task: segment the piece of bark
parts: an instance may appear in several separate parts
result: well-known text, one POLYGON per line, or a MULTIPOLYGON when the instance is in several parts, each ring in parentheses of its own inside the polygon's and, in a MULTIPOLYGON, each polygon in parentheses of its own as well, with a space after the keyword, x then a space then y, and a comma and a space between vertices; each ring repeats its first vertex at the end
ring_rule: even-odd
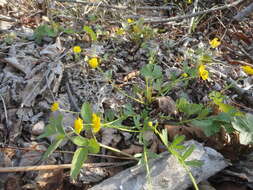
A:
MULTIPOLYGON (((161 154, 161 157, 150 162, 149 166, 152 186, 152 189, 167 190, 182 190, 192 185, 192 183, 187 173, 184 168, 180 165, 175 157, 171 155, 166 152, 161 154)), ((201 160, 203 163, 203 165, 199 167, 192 167, 191 171, 197 182, 205 180, 209 177, 213 175, 227 166, 227 164, 222 155, 213 149, 204 146, 196 141, 192 140, 186 142, 185 145, 188 146, 194 145, 195 149, 191 155, 187 160, 201 160)), ((146 178, 145 166, 135 166, 121 172, 115 176, 110 178, 91 188, 91 190, 99 190, 103 189, 118 190, 144 190, 148 189, 149 184, 146 178)))

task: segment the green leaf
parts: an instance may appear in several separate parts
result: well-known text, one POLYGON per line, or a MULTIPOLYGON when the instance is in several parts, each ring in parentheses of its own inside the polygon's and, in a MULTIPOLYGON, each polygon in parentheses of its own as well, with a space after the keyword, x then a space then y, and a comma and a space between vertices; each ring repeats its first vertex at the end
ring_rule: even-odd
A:
POLYGON ((167 129, 163 129, 162 131, 162 135, 160 137, 165 146, 168 146, 168 133, 167 129))
POLYGON ((224 123, 226 124, 222 124, 222 128, 223 126, 228 134, 229 132, 229 134, 235 131, 235 130, 232 125, 231 123, 224 123))
POLYGON ((59 135, 56 141, 54 141, 54 143, 49 146, 47 150, 44 154, 42 158, 43 161, 45 159, 48 158, 49 155, 52 154, 53 151, 57 149, 57 147, 61 144, 64 139, 64 136, 60 135, 59 135))
POLYGON ((183 145, 173 145, 173 146, 174 149, 183 150, 187 148, 183 145))
POLYGON ((53 121, 52 125, 54 125, 55 129, 56 127, 57 132, 63 135, 65 135, 65 133, 62 123, 63 118, 63 114, 59 113, 53 121))
POLYGON ((197 127, 200 127, 204 132, 207 137, 208 135, 208 137, 213 135, 220 131, 220 128, 221 126, 219 122, 214 122, 216 121, 205 119, 207 120, 195 120, 191 122, 191 124, 197 127))
POLYGON ((91 153, 95 154, 99 152, 100 150, 100 146, 98 142, 97 143, 96 139, 89 139, 88 145, 88 149, 89 153, 91 153))
POLYGON ((84 123, 89 124, 93 123, 92 122, 92 109, 90 104, 86 102, 86 103, 83 104, 81 110, 81 115, 84 121, 84 123))
POLYGON ((44 37, 55 37, 57 36, 59 31, 58 32, 57 26, 54 30, 53 25, 52 26, 47 24, 44 24, 39 26, 35 29, 34 36, 32 37, 34 37, 36 42, 38 43, 42 43, 41 42, 44 37))
POLYGON ((108 122, 110 122, 114 120, 115 118, 116 113, 111 109, 108 109, 104 112, 105 116, 105 120, 108 122))
POLYGON ((83 29, 87 34, 91 37, 92 41, 97 41, 97 37, 96 33, 92 30, 93 29, 88 26, 84 26, 83 29))
POLYGON ((190 161, 185 161, 185 164, 188 166, 199 167, 203 165, 204 163, 202 161, 198 160, 192 160, 190 161))
POLYGON ((136 128, 139 128, 141 125, 141 120, 140 122, 141 118, 140 115, 135 115, 133 118, 134 124, 136 128))
POLYGON ((222 113, 218 113, 220 114, 214 116, 210 116, 208 119, 212 120, 226 123, 230 123, 232 119, 232 116, 228 113, 220 112, 222 113))
POLYGON ((123 111, 125 116, 132 116, 136 115, 133 109, 132 104, 129 103, 124 106, 124 110, 123 111))
POLYGON ((209 111, 208 110, 204 108, 202 104, 194 104, 190 103, 184 98, 180 98, 178 101, 177 99, 176 106, 179 111, 185 113, 189 118, 192 115, 197 114, 201 116, 208 114, 209 113, 205 113, 209 111), (201 112, 205 111, 204 112, 204 113, 201 112))
POLYGON ((62 123, 63 116, 64 115, 60 114, 55 117, 57 118, 53 117, 50 117, 49 124, 46 126, 45 131, 42 135, 38 136, 37 139, 39 139, 54 135, 55 134, 58 132, 60 134, 65 135, 65 131, 64 131, 62 123))
POLYGON ((76 32, 76 31, 70 28, 67 28, 63 30, 64 33, 69 34, 75 34, 76 32))
POLYGON ((85 160, 87 160, 88 156, 88 150, 85 148, 78 148, 75 152, 72 160, 71 167, 70 175, 72 179, 76 179, 76 178, 80 171, 85 160))
POLYGON ((142 76, 148 79, 154 80, 155 79, 161 78, 162 76, 162 68, 159 66, 155 64, 148 64, 144 66, 143 66, 141 70, 141 72, 140 70, 142 76))
POLYGON ((89 141, 88 140, 88 139, 81 136, 74 136, 76 137, 71 137, 71 140, 75 145, 80 146, 88 146, 89 141))
POLYGON ((253 124, 252 126, 253 120, 253 115, 251 114, 246 114, 245 116, 235 117, 233 122, 232 123, 233 128, 240 132, 239 136, 240 140, 240 143, 245 145, 252 144, 253 144, 253 124))
POLYGON ((195 148, 195 147, 196 146, 192 145, 188 148, 187 149, 183 154, 182 157, 183 160, 185 160, 191 155, 195 148))
POLYGON ((157 79, 156 79, 153 84, 154 91, 155 90, 156 90, 160 92, 162 88, 163 83, 163 79, 161 78, 157 79))
POLYGON ((210 108, 206 108, 202 109, 200 113, 199 112, 197 117, 200 119, 202 119, 206 117, 210 114, 211 110, 210 108))
POLYGON ((37 137, 37 139, 39 139, 54 135, 56 133, 57 133, 56 129, 50 124, 48 124, 45 129, 44 133, 37 137))
POLYGON ((176 135, 173 140, 172 145, 173 146, 175 146, 181 143, 185 140, 185 136, 183 135, 179 135, 181 136, 176 135))

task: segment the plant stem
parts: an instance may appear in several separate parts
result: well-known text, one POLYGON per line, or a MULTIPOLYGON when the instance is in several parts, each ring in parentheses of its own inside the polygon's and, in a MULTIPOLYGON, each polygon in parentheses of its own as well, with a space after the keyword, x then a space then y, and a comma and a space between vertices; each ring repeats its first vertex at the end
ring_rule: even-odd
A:
POLYGON ((106 149, 116 152, 131 158, 134 160, 137 160, 138 162, 138 159, 131 155, 125 152, 124 152, 112 147, 110 147, 106 145, 99 143, 100 146, 106 149))

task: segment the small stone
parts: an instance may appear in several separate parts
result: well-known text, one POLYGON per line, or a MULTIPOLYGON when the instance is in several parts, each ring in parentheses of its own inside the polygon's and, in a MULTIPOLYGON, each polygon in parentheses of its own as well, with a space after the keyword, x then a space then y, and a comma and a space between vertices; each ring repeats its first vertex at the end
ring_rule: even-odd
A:
POLYGON ((44 132, 45 124, 43 121, 41 121, 37 122, 32 128, 32 131, 31 131, 33 135, 40 135, 44 132))

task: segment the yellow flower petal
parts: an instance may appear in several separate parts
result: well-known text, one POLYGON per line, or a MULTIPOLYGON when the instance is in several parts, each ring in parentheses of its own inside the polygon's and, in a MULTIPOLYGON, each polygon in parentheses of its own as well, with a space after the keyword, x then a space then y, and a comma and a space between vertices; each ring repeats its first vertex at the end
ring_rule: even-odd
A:
POLYGON ((149 121, 148 124, 149 127, 152 127, 153 126, 153 122, 151 121, 149 121))
POLYGON ((190 4, 192 3, 192 0, 187 0, 187 3, 190 4))
POLYGON ((188 74, 187 73, 183 73, 182 75, 181 73, 181 76, 186 78, 187 76, 188 78, 188 74))
POLYGON ((94 57, 88 60, 88 62, 89 66, 94 69, 98 67, 99 63, 98 58, 94 57))
POLYGON ((101 126, 100 117, 94 113, 92 115, 92 128, 94 133, 97 133, 100 129, 101 126))
POLYGON ((201 77, 203 80, 207 80, 209 75, 209 72, 206 70, 205 70, 201 73, 201 77))
POLYGON ((80 134, 81 130, 82 132, 83 126, 83 120, 82 119, 78 117, 74 122, 74 128, 77 134, 80 134))
POLYGON ((199 67, 198 72, 199 72, 199 76, 204 80, 207 80, 209 75, 209 72, 206 70, 204 65, 202 63, 199 67))
POLYGON ((81 47, 79 46, 74 46, 73 48, 73 52, 76 53, 80 53, 81 51, 81 47))
POLYGON ((200 64, 199 68, 199 72, 201 72, 207 69, 205 69, 206 67, 206 66, 202 64, 200 64))
POLYGON ((59 103, 58 102, 54 102, 51 107, 51 111, 53 112, 59 110, 59 103))
POLYGON ((117 30, 116 28, 116 33, 117 35, 121 35, 125 34, 125 30, 122 28, 118 28, 117 30))
POLYGON ((249 66, 241 66, 241 67, 245 73, 249 75, 253 75, 253 68, 249 66))
POLYGON ((134 20, 130 18, 129 18, 128 17, 127 22, 130 24, 134 22, 134 20))
POLYGON ((210 46, 213 48, 214 48, 218 47, 221 43, 218 38, 214 38, 213 40, 209 41, 210 46))

